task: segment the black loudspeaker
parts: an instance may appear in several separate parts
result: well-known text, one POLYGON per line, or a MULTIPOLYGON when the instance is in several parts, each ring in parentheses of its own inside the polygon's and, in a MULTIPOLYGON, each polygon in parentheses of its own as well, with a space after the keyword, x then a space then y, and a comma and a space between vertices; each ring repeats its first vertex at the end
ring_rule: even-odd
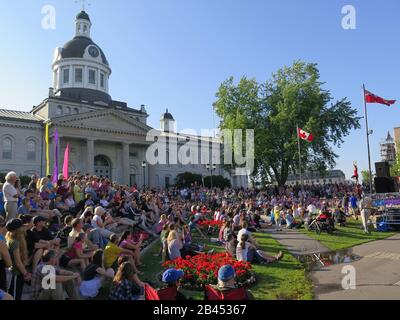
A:
POLYGON ((374 179, 375 189, 376 193, 389 193, 394 192, 396 191, 395 182, 393 178, 387 177, 377 177, 374 179))
POLYGON ((388 162, 376 162, 375 165, 376 176, 379 177, 390 177, 390 166, 388 162))

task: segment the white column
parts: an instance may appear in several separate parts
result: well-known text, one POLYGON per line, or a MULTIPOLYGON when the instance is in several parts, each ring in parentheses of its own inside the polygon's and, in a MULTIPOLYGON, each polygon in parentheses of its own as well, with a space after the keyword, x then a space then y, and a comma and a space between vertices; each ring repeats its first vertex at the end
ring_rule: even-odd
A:
POLYGON ((123 184, 129 184, 130 176, 130 161, 129 157, 130 149, 130 144, 126 142, 123 142, 122 144, 123 148, 122 153, 122 162, 123 166, 122 174, 123 178, 122 180, 123 184))
POLYGON ((94 174, 94 141, 96 140, 89 138, 87 138, 87 164, 86 169, 87 167, 87 172, 92 175, 94 174))

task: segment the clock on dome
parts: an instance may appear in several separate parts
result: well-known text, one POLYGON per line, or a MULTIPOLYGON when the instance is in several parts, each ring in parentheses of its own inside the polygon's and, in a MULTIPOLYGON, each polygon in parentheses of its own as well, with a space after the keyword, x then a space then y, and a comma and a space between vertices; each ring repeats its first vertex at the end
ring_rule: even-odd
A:
POLYGON ((99 55, 99 50, 98 48, 94 46, 90 46, 88 50, 89 54, 94 58, 97 58, 99 55))

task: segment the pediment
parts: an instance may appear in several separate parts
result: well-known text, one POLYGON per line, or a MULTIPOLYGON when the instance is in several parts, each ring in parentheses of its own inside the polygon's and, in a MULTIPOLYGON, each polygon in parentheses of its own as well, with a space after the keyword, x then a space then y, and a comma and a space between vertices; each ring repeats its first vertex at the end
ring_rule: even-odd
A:
POLYGON ((91 129, 112 132, 121 132, 145 135, 151 128, 126 114, 116 110, 108 110, 104 111, 94 111, 53 119, 52 121, 55 125, 79 128, 84 129, 91 129))

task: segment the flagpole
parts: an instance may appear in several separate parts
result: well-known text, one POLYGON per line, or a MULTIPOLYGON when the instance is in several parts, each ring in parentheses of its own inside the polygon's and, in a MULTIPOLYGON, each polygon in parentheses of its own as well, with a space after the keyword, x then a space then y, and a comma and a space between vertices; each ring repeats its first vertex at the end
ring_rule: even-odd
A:
POLYGON ((370 193, 372 193, 372 176, 371 163, 370 150, 369 135, 368 120, 367 109, 367 105, 365 95, 365 84, 363 84, 363 89, 364 107, 364 111, 366 130, 367 145, 368 155, 369 174, 369 181, 370 193))
POLYGON ((302 173, 302 169, 301 152, 300 137, 299 132, 299 128, 297 124, 297 137, 298 145, 299 163, 299 171, 302 194, 302 198, 303 196, 304 190, 304 186, 302 173))

